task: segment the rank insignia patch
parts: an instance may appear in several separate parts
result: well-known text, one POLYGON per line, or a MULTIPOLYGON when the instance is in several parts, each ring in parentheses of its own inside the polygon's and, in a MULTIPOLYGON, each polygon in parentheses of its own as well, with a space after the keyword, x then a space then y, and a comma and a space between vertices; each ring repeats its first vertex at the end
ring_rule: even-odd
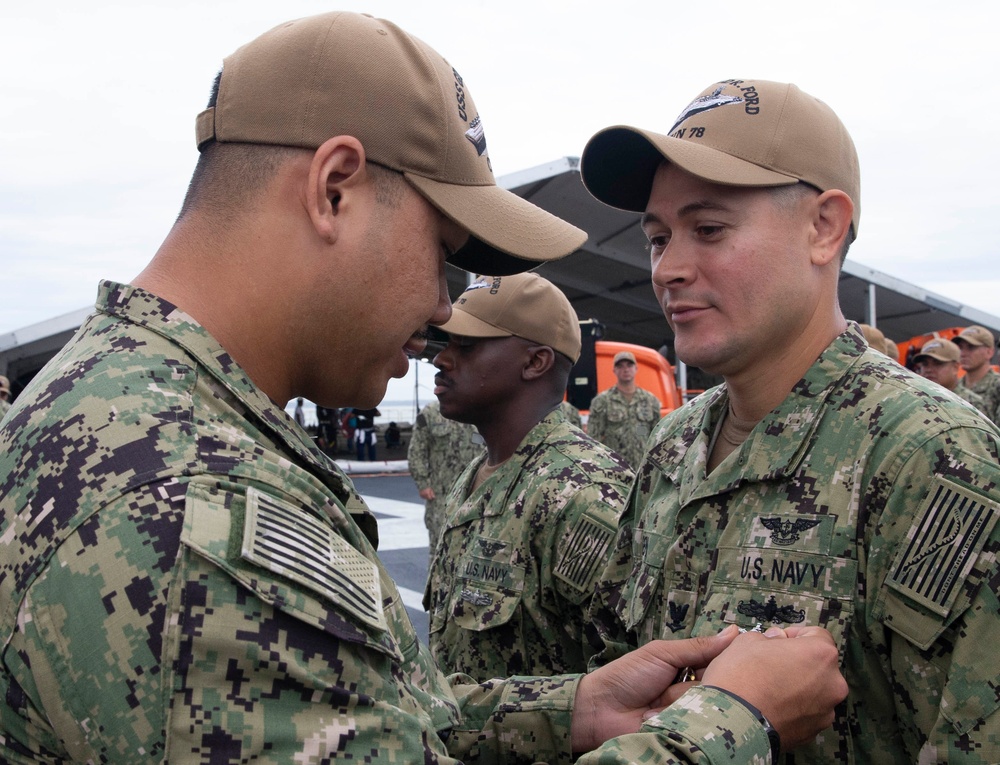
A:
POLYGON ((943 616, 948 614, 964 580, 989 534, 1000 512, 1000 506, 985 497, 939 477, 931 489, 893 564, 887 582, 890 587, 943 616))
POLYGON ((679 605, 672 600, 668 604, 668 608, 670 620, 666 625, 672 633, 676 633, 684 627, 684 623, 689 609, 689 604, 685 604, 679 605))
POLYGON ((783 623, 794 624, 804 621, 805 617, 805 610, 799 610, 790 605, 778 606, 773 595, 764 604, 754 599, 747 601, 742 601, 738 604, 737 611, 741 614, 752 617, 761 621, 767 621, 773 624, 779 624, 783 623))

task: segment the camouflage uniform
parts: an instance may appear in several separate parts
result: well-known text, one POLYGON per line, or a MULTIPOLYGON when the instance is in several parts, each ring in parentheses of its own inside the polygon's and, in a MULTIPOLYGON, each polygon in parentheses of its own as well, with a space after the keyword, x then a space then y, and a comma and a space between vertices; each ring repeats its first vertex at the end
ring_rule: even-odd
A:
POLYGON ((582 428, 582 418, 579 410, 568 401, 565 400, 560 403, 560 407, 568 422, 578 428, 582 428))
POLYGON ((934 383, 916 377, 868 348, 854 325, 831 344, 784 401, 753 429, 747 441, 706 478, 706 464, 714 428, 729 404, 725 386, 711 390, 663 420, 656 429, 620 527, 618 548, 601 582, 593 616, 598 633, 608 646, 602 662, 637 642, 712 634, 731 622, 744 627, 817 623, 831 631, 841 650, 842 668, 851 690, 832 728, 784 760, 801 763, 1000 763, 999 660, 993 646, 998 626, 998 568, 1000 496, 999 430, 934 383))
POLYGON ((989 369, 982 379, 975 385, 970 388, 967 385, 967 380, 965 376, 959 379, 958 389, 970 390, 984 399, 987 407, 984 411, 993 422, 1000 424, 1000 376, 993 369, 989 369))
POLYGON ((0 420, 2 420, 11 407, 11 402, 1 399, 0 400, 0 420))
POLYGON ((409 471, 419 489, 432 488, 435 494, 435 500, 425 500, 425 524, 428 530, 431 554, 435 546, 445 512, 447 495, 460 474, 477 456, 483 453, 482 443, 473 443, 473 437, 479 434, 474 426, 445 418, 441 415, 439 403, 435 401, 424 407, 417 416, 408 450, 409 471))
POLYGON ((430 647, 439 667, 446 672, 463 672, 477 679, 518 675, 586 671, 589 655, 584 651, 583 626, 595 578, 603 570, 633 474, 619 457, 568 423, 558 407, 530 430, 510 459, 469 496, 468 491, 485 455, 467 468, 448 497, 447 522, 433 559, 424 604, 430 615, 430 647))
MULTIPOLYGON (((293 422, 251 383, 225 351, 185 313, 141 290, 104 282, 96 312, 17 400, 0 438, 0 762, 198 762, 319 763, 341 758, 371 763, 454 762, 445 751, 468 760, 570 763, 570 717, 579 677, 522 678, 479 685, 457 675, 451 688, 415 635, 397 591, 374 552, 376 522, 348 480, 293 422)), ((614 764, 653 754, 663 762, 725 762, 728 740, 747 741, 748 751, 767 751, 761 727, 718 693, 706 699, 692 694, 642 727, 651 735, 624 737, 580 760, 614 764)))
POLYGON ((956 395, 969 403, 979 411, 990 418, 991 413, 988 405, 985 399, 980 395, 969 388, 959 385, 952 392, 956 395))
POLYGON ((620 454, 633 468, 641 463, 647 439, 653 427, 660 418, 661 403, 652 393, 640 388, 636 389, 630 402, 615 386, 595 396, 591 403, 587 429, 588 434, 620 454))

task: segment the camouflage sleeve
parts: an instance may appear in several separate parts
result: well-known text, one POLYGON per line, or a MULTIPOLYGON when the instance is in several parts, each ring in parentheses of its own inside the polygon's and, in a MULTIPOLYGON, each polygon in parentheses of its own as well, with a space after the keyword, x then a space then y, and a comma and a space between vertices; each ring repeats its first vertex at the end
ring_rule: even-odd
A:
POLYGON ((638 733, 615 738, 577 760, 578 765, 628 765, 632 763, 653 763, 659 765, 739 763, 743 765, 767 765, 771 763, 770 744, 763 727, 748 709, 728 694, 710 687, 696 686, 688 691, 677 701, 657 716, 644 723, 638 733))
POLYGON ((978 765, 996 762, 1000 746, 1000 696, 997 692, 1000 655, 990 647, 995 641, 1000 610, 997 557, 1000 547, 1000 465, 997 435, 983 427, 956 428, 925 442, 906 461, 886 491, 885 504, 870 532, 868 582, 877 592, 867 627, 876 645, 884 645, 895 710, 871 710, 898 720, 903 740, 911 743, 913 761, 978 765))
POLYGON ((420 490, 431 486, 431 473, 429 455, 429 425, 426 414, 422 411, 418 415, 412 431, 410 443, 408 449, 408 459, 410 475, 420 490))
POLYGON ((584 629, 588 647, 590 669, 602 666, 627 653, 638 645, 636 636, 626 630, 622 611, 624 598, 633 568, 632 533, 636 490, 633 486, 624 511, 621 515, 612 548, 594 586, 594 591, 584 629))
POLYGON ((594 439, 603 443, 607 435, 607 397, 603 394, 599 394, 592 399, 587 425, 587 433, 594 439))

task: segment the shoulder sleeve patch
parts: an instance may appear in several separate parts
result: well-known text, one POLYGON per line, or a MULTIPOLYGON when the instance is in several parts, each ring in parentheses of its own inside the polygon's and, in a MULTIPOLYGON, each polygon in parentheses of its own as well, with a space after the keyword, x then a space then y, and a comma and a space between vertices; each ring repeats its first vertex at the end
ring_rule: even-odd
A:
POLYGON ((615 535, 615 530, 585 515, 575 525, 554 571, 555 575, 578 590, 588 589, 599 567, 603 567, 607 560, 609 546, 615 535))
POLYGON ((381 630, 386 630, 387 626, 382 608, 382 595, 377 567, 320 520, 271 496, 250 487, 247 492, 247 505, 241 555, 244 559, 293 581, 338 605, 367 624, 381 630))
POLYGON ((1000 505, 991 498, 939 476, 935 480, 891 567, 886 583, 891 588, 943 617, 949 614, 965 579, 1000 515, 1000 505))

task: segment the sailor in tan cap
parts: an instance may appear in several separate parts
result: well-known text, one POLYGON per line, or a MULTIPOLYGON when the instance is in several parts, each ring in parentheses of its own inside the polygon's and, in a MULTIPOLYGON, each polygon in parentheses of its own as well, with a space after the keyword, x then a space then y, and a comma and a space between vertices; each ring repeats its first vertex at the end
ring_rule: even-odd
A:
POLYGON ((484 278, 469 286, 456 302, 451 319, 442 328, 451 336, 447 347, 435 356, 435 389, 443 416, 475 425, 485 442, 488 453, 471 461, 449 495, 445 525, 432 561, 425 604, 430 613, 430 647, 442 671, 465 673, 477 679, 515 675, 585 671, 592 651, 584 636, 590 594, 609 553, 633 473, 619 456, 568 422, 560 406, 571 369, 581 351, 581 334, 577 316, 567 297, 551 282, 533 273, 484 278))
POLYGON ((988 417, 987 402, 979 395, 970 389, 959 384, 959 373, 961 352, 957 344, 944 338, 935 338, 924 344, 919 352, 913 359, 914 370, 923 377, 937 383, 949 391, 962 398, 988 417))
POLYGON ((640 463, 648 437, 653 427, 660 418, 662 404, 654 394, 638 386, 635 381, 637 368, 635 354, 623 350, 613 357, 613 370, 616 380, 615 385, 595 396, 591 402, 587 426, 587 431, 592 437, 605 444, 618 453, 634 468, 640 463))
POLYGON ((961 352, 961 366, 966 372, 959 382, 960 387, 970 390, 983 398, 986 403, 988 416, 996 422, 1000 422, 1000 375, 991 366, 996 348, 995 338, 992 332, 983 326, 975 325, 966 328, 953 339, 961 352))
MULTIPOLYGON (((582 181, 599 200, 638 213, 650 250, 653 288, 673 333, 678 358, 724 379, 724 384, 704 393, 657 423, 621 524, 623 543, 603 579, 593 624, 605 637, 608 657, 653 637, 709 634, 726 624, 777 629, 799 624, 824 626, 837 644, 850 691, 831 729, 793 753, 794 761, 825 765, 878 762, 997 763, 1000 710, 995 698, 1000 659, 983 653, 1000 628, 995 592, 1000 544, 1000 431, 976 411, 891 361, 842 315, 838 298, 841 264, 860 227, 861 191, 858 157, 846 127, 828 105, 791 84, 747 78, 714 82, 657 131, 622 125, 603 129, 588 142, 581 159, 582 181)), ((740 748, 740 756, 766 758, 763 733, 740 748)), ((771 741, 773 759, 793 741, 771 741)))

